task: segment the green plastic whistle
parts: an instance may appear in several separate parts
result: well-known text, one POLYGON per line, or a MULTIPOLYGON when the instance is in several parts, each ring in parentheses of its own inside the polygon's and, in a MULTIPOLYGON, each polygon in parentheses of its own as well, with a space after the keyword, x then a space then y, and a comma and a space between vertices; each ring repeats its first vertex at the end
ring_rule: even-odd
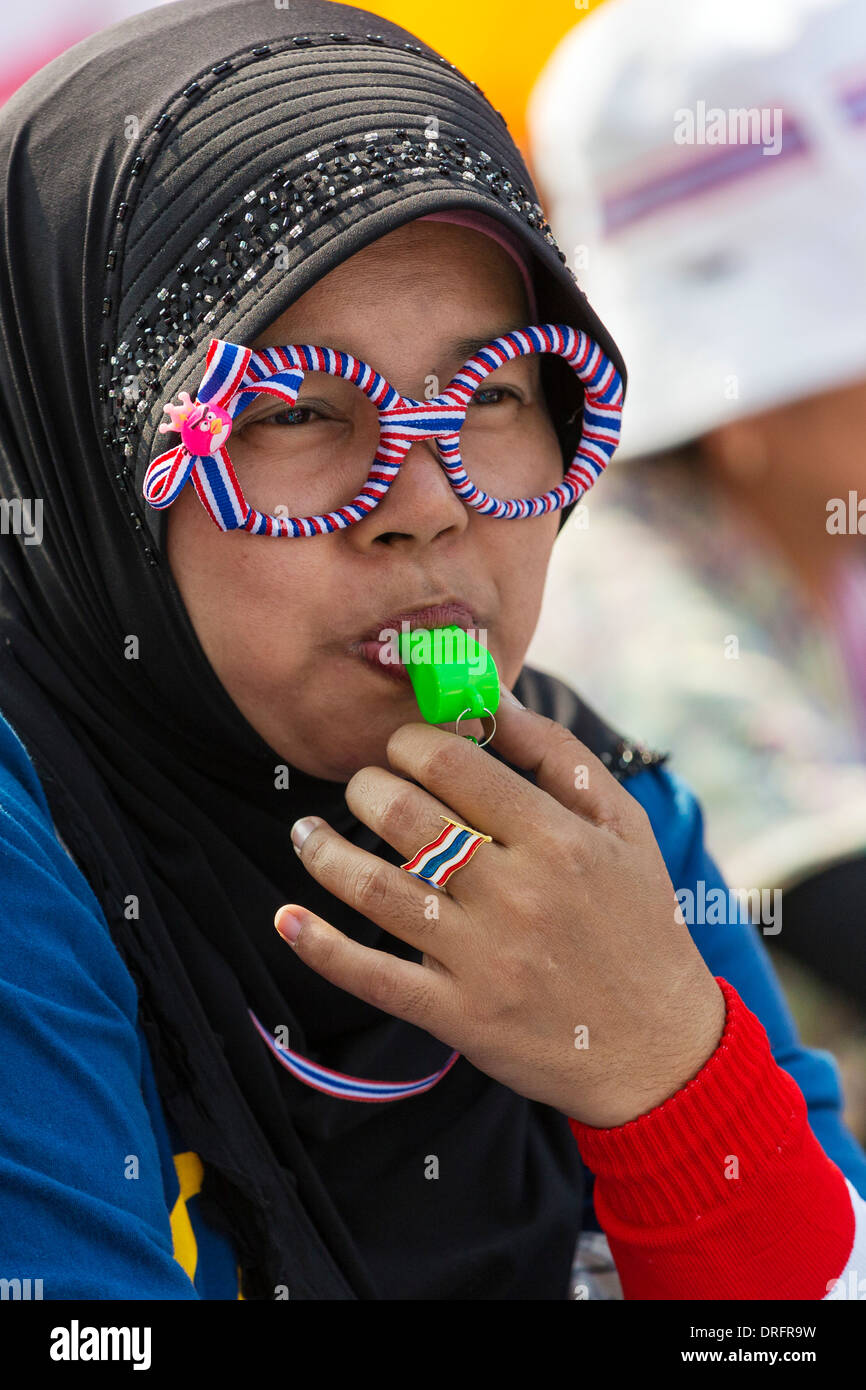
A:
POLYGON ((463 716, 476 719, 495 712, 500 702, 500 682, 494 662, 488 650, 460 627, 452 626, 403 632, 398 639, 400 656, 410 678, 421 714, 426 721, 435 724, 459 720, 463 716))

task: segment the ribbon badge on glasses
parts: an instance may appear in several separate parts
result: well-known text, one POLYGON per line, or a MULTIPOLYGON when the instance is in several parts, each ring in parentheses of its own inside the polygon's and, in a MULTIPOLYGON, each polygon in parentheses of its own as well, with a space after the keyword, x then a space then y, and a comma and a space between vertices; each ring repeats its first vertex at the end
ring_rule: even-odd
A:
MULTIPOLYGON (((468 360, 441 394, 423 402, 403 396, 369 364, 341 351, 313 345, 270 347, 257 351, 214 338, 208 346, 204 376, 194 401, 183 391, 180 405, 165 405, 170 421, 159 425, 160 433, 179 432, 181 442, 149 463, 142 488, 146 502, 156 510, 171 506, 189 480, 212 521, 223 531, 238 529, 269 536, 308 537, 346 528, 368 516, 388 492, 411 445, 422 438, 435 440, 440 462, 457 496, 486 516, 510 519, 534 517, 566 507, 581 497, 604 471, 619 442, 623 396, 622 379, 611 361, 588 335, 565 325, 548 323, 509 333, 489 343, 468 360), (534 495, 498 497, 478 484, 528 475, 509 471, 512 455, 532 453, 532 447, 505 424, 503 433, 484 429, 492 416, 474 406, 489 375, 519 357, 546 353, 563 359, 583 385, 582 435, 573 459, 557 485, 534 495), (314 409, 329 433, 317 436, 290 430, 278 431, 281 443, 306 440, 297 450, 316 459, 317 470, 357 490, 337 507, 302 516, 287 514, 305 493, 293 490, 293 479, 307 474, 286 472, 287 504, 272 505, 253 495, 256 485, 256 466, 241 461, 242 424, 235 431, 237 471, 226 446, 243 411, 262 398, 275 398, 292 412, 312 409, 298 395, 304 380, 316 374, 342 379, 355 402, 372 414, 373 431, 346 425, 350 412, 344 403, 318 402, 314 409), (467 426, 467 417, 484 422, 480 429, 467 426), (345 455, 352 463, 340 473, 340 461, 345 455), (310 450, 309 440, 327 440, 310 450)), ((485 390, 500 394, 496 381, 485 390)))

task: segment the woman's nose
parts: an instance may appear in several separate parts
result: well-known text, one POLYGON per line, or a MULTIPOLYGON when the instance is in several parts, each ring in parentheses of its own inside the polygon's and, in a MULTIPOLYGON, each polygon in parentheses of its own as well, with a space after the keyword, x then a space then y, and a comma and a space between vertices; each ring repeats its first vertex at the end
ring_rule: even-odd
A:
POLYGON ((390 493, 402 482, 404 491, 421 489, 425 497, 432 498, 434 493, 454 500, 462 507, 452 488, 438 451, 436 437, 424 437, 413 442, 404 456, 396 478, 391 488, 390 493))
POLYGON ((419 539, 429 540, 451 527, 464 528, 468 521, 468 509, 454 491, 438 456, 435 438, 424 438, 413 443, 404 456, 398 472, 382 500, 359 527, 371 538, 385 533, 411 535, 419 539))

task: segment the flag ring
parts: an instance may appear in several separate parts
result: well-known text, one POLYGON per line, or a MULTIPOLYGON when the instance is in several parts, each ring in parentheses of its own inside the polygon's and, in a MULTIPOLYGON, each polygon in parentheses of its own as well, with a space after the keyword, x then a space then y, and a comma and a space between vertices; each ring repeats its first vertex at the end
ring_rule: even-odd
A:
POLYGON ((440 815, 447 825, 436 838, 422 846, 410 860, 399 867, 441 889, 453 873, 467 864, 480 845, 485 842, 492 842, 492 837, 468 827, 448 816, 440 815))

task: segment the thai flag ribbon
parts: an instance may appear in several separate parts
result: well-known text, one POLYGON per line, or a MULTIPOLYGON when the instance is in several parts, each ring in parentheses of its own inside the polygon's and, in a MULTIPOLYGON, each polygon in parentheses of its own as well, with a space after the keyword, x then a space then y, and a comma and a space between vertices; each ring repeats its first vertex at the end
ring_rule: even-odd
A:
POLYGON ((415 1081, 399 1082, 375 1081, 348 1075, 315 1063, 301 1054, 281 1044, 265 1029, 252 1010, 248 1010, 254 1025, 271 1052, 285 1069, 300 1081, 314 1089, 337 1098, 368 1103, 400 1100, 426 1092, 445 1076, 461 1055, 454 1050, 440 1069, 415 1081))
MULTIPOLYGON (((154 509, 161 510, 172 504, 190 477, 200 499, 214 520, 224 529, 223 516, 231 517, 231 526, 241 524, 250 509, 240 501, 242 494, 226 449, 218 445, 211 454, 193 454, 183 442, 155 458, 147 469, 142 489, 145 499, 154 509)), ((225 412, 241 387, 252 355, 252 349, 237 346, 223 340, 213 339, 208 348, 204 375, 197 393, 196 404, 216 407, 225 412)), ((179 428, 177 408, 171 408, 172 424, 159 427, 163 431, 179 428)))

